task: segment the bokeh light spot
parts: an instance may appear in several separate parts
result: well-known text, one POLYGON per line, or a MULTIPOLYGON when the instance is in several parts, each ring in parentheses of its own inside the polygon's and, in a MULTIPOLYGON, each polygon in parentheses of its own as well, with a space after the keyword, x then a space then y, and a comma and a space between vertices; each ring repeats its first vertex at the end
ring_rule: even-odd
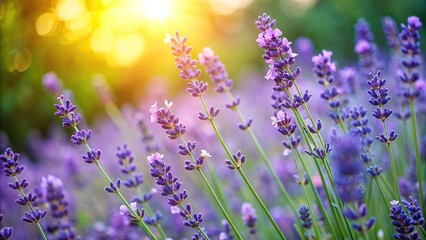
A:
POLYGON ((148 19, 157 20, 165 20, 172 12, 172 1, 170 0, 137 0, 133 2, 138 3, 143 15, 148 19))
POLYGON ((30 66, 32 62, 32 57, 31 53, 28 49, 24 49, 20 51, 19 51, 15 49, 9 52, 6 57, 6 63, 10 72, 22 72, 28 69, 30 66))
POLYGON ((84 11, 84 4, 79 0, 60 0, 57 2, 56 9, 56 13, 61 20, 67 21, 71 20, 77 17, 80 13, 84 11))
POLYGON ((113 51, 110 52, 108 56, 108 61, 110 65, 115 66, 120 66, 129 67, 136 63, 139 59, 142 54, 144 47, 144 42, 143 37, 139 34, 130 34, 122 36, 116 40, 115 45, 113 51))
POLYGON ((115 38, 114 32, 109 29, 105 28, 97 28, 92 34, 90 40, 91 49, 96 53, 104 53, 111 49, 114 44, 115 38))
POLYGON ((214 11, 218 13, 223 15, 227 15, 232 14, 241 9, 243 9, 247 7, 251 4, 252 4, 253 0, 210 0, 210 4, 211 4, 214 11))
POLYGON ((48 12, 41 15, 37 18, 36 25, 36 30, 38 35, 43 36, 48 36, 52 34, 56 29, 58 22, 56 15, 50 12, 48 12))

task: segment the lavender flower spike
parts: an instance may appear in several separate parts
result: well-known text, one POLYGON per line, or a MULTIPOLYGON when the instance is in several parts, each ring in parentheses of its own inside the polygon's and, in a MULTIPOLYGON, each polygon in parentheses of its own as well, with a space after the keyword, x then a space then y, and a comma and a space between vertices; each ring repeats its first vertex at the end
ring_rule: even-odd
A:
MULTIPOLYGON (((421 78, 419 69, 421 58, 420 39, 420 35, 419 31, 423 24, 417 16, 410 16, 407 20, 407 25, 402 24, 402 31, 399 35, 402 43, 401 50, 403 54, 402 63, 404 69, 400 74, 399 79, 406 85, 403 90, 403 94, 409 101, 411 115, 412 133, 414 144, 416 160, 416 170, 419 188, 419 195, 424 199, 424 165, 422 166, 418 136, 416 135, 421 131, 417 129, 417 118, 415 109, 415 100, 420 95, 420 91, 415 86, 416 82, 421 78)), ((420 201, 422 207, 423 215, 426 215, 426 205, 425 201, 420 201)))
POLYGON ((390 202, 391 206, 390 210, 391 214, 389 215, 392 220, 391 222, 395 227, 395 231, 396 229, 397 233, 393 235, 395 239, 405 240, 406 239, 416 240, 420 239, 419 235, 417 231, 415 231, 415 227, 413 219, 406 215, 406 214, 399 203, 399 201, 394 200, 390 202))
MULTIPOLYGON (((47 239, 45 234, 40 224, 41 219, 44 218, 47 212, 45 211, 39 211, 39 209, 34 207, 35 202, 38 196, 30 192, 31 193, 25 194, 24 190, 29 184, 25 178, 21 181, 19 181, 17 176, 22 173, 24 167, 19 162, 20 155, 17 153, 15 153, 8 147, 4 153, 0 155, 0 159, 3 163, 3 171, 5 176, 9 176, 13 178, 14 183, 9 183, 9 187, 19 192, 18 198, 16 201, 19 205, 28 206, 30 210, 29 212, 25 212, 25 216, 21 218, 24 222, 36 224, 39 231, 42 236, 45 240, 47 239)), ((10 238, 11 233, 7 229, 6 233, 10 238)))
POLYGON ((80 239, 75 232, 74 228, 73 223, 70 219, 69 212, 69 203, 66 198, 63 186, 62 180, 51 175, 46 176, 48 177, 42 177, 41 186, 42 197, 44 197, 46 202, 49 209, 49 214, 51 217, 50 221, 48 221, 48 227, 47 227, 49 234, 59 238, 60 239, 80 239))
POLYGON ((336 67, 335 63, 331 60, 332 52, 323 49, 322 54, 312 57, 312 61, 314 64, 313 70, 319 79, 317 82, 325 87, 325 91, 321 94, 321 98, 325 99, 329 104, 329 105, 334 111, 334 113, 330 113, 330 117, 337 123, 341 126, 342 130, 346 132, 346 128, 343 116, 340 113, 341 102, 340 99, 342 96, 335 86, 331 85, 335 78, 336 71, 336 67))
POLYGON ((178 182, 178 178, 173 176, 171 171, 171 167, 165 163, 162 159, 165 155, 158 153, 150 155, 147 159, 150 166, 150 175, 156 179, 156 184, 162 188, 161 195, 168 197, 168 204, 172 207, 172 211, 181 215, 185 220, 183 223, 186 226, 192 228, 197 228, 200 233, 207 239, 209 239, 205 232, 201 229, 200 225, 203 220, 201 213, 193 213, 191 205, 189 204, 184 205, 184 201, 188 198, 188 194, 186 190, 180 190, 183 183, 178 182), (176 207, 181 209, 177 211, 176 207))
POLYGON ((210 48, 204 48, 202 53, 199 54, 199 58, 200 64, 207 68, 207 72, 209 76, 213 81, 216 85, 215 91, 220 92, 225 92, 230 91, 233 83, 233 80, 229 78, 227 71, 224 64, 220 61, 218 56, 214 54, 213 50, 210 48))
POLYGON ((122 194, 120 190, 121 182, 119 178, 114 183, 106 171, 105 171, 100 162, 101 151, 99 150, 95 151, 88 143, 88 141, 91 135, 91 131, 79 130, 78 125, 81 120, 81 115, 75 113, 77 106, 72 103, 69 99, 64 99, 63 95, 57 98, 60 103, 53 106, 58 110, 54 114, 62 119, 62 123, 63 127, 73 127, 74 133, 71 138, 71 141, 75 144, 80 145, 84 145, 88 150, 86 154, 82 156, 85 162, 91 164, 95 164, 105 179, 110 184, 103 189, 109 193, 116 194, 131 213, 130 217, 133 222, 137 223, 144 232, 152 239, 157 239, 156 237, 148 227, 143 220, 144 210, 140 210, 134 211, 131 207, 129 203, 122 194))

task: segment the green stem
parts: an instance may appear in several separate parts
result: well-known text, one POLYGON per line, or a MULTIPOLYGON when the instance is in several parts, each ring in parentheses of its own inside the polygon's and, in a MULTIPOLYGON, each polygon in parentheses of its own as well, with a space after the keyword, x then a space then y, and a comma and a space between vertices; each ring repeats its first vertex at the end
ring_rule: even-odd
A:
MULTIPOLYGON (((318 161, 318 159, 314 158, 313 159, 316 167, 321 179, 322 185, 328 201, 330 205, 334 202, 334 199, 330 193, 328 186, 323 174, 322 170, 318 161)), ((299 126, 303 126, 302 121, 304 124, 304 122, 299 112, 298 112, 294 109, 293 108, 293 113, 299 126)), ((312 147, 308 139, 307 135, 307 131, 305 131, 301 130, 302 135, 308 148, 311 152, 313 151, 312 147)), ((340 221, 338 221, 338 215, 336 212, 335 208, 331 206, 330 208, 333 214, 333 216, 337 224, 338 225, 340 225, 340 221)), ((328 225, 330 229, 333 228, 333 223, 332 225, 331 221, 327 221, 328 225)), ((339 230, 340 235, 342 235, 342 229, 343 228, 339 227, 336 229, 339 230)), ((324 212, 323 214, 324 216, 328 216, 324 208, 324 212)), ((300 154, 298 152, 300 160, 301 159, 303 159, 300 154)), ((289 97, 290 96, 292 95, 288 93, 289 97)), ((320 200, 320 204, 322 205, 322 203, 320 200)))
MULTIPOLYGON (((290 206, 294 213, 296 217, 298 216, 298 212, 295 205, 293 201, 280 180, 270 163, 270 162, 263 148, 260 144, 256 136, 252 130, 250 126, 249 128, 246 129, 257 150, 272 176, 276 183, 278 184, 279 188, 283 194, 284 198, 286 201, 290 206)), ((244 116, 238 108, 235 109, 240 119, 243 124, 247 122, 244 116)), ((234 101, 234 97, 231 92, 226 92, 231 102, 234 101)))
POLYGON ((295 153, 293 148, 291 144, 290 136, 288 136, 288 140, 290 141, 290 145, 292 149, 291 148, 293 160, 296 167, 296 169, 298 173, 300 184, 302 188, 304 195, 306 202, 307 200, 308 207, 311 213, 313 226, 315 231, 316 239, 321 239, 321 235, 316 218, 311 205, 304 183, 304 181, 302 178, 302 174, 297 163, 295 153))
MULTIPOLYGON (((155 214, 150 206, 149 202, 145 201, 147 202, 143 202, 143 206, 146 211, 148 215, 154 217, 155 214)), ((167 236, 164 231, 160 223, 156 223, 155 226, 160 234, 163 240, 166 240, 167 238, 167 236)), ((139 186, 137 187, 136 188, 137 194, 138 196, 142 196, 143 195, 141 190, 139 186)))
MULTIPOLYGON (((302 156, 298 150, 297 149, 293 149, 295 150, 298 157, 300 162, 301 162, 304 169, 310 181, 310 185, 312 189, 316 198, 317 204, 319 207, 321 211, 327 225, 328 225, 329 229, 334 237, 337 238, 337 236, 336 232, 334 228, 334 224, 332 223, 326 210, 324 206, 320 196, 315 186, 312 181, 312 176, 302 156)), ((333 215, 335 216, 334 213, 333 211, 333 215)))
POLYGON ((143 221, 144 220, 137 215, 137 214, 130 205, 119 190, 117 190, 116 193, 119 197, 120 199, 128 209, 133 216, 138 219, 138 224, 147 234, 151 239, 157 239, 155 236, 143 221))
MULTIPOLYGON (((238 239, 243 239, 241 235, 235 225, 233 221, 226 211, 218 197, 216 193, 207 179, 203 171, 199 168, 197 170, 202 178, 204 182, 207 186, 216 203, 219 207, 222 213, 226 219, 233 230, 235 234, 238 239)), ((187 146, 187 143, 181 134, 179 137, 184 146, 187 146)), ((195 159, 191 151, 189 154, 192 162, 195 163, 195 159)))
MULTIPOLYGON (((225 143, 214 122, 212 118, 210 118, 209 121, 216 135, 229 158, 232 162, 240 174, 246 184, 258 202, 261 206, 263 210, 272 224, 275 230, 279 235, 281 239, 286 239, 284 235, 279 228, 277 224, 270 213, 250 182, 244 173, 244 171, 238 166, 237 165, 230 151, 225 143)), ((200 99, 202 103, 204 109, 207 115, 210 116, 209 113, 207 106, 202 96, 200 96, 200 99)))
MULTIPOLYGON (((181 202, 179 205, 183 211, 187 214, 187 217, 188 215, 190 219, 194 220, 192 216, 182 204, 181 202)), ((203 236, 206 240, 210 240, 210 239, 207 235, 201 228, 198 224, 197 227, 198 230, 203 236)))
MULTIPOLYGON (((396 169, 395 161, 394 159, 392 150, 390 146, 390 143, 386 143, 388 152, 389 154, 391 165, 393 178, 394 188, 396 189, 397 195, 398 196, 396 196, 399 201, 401 201, 401 197, 399 188, 398 183, 398 179, 396 169)), ((387 131, 386 122, 384 121, 382 121, 384 132, 385 136, 387 137, 389 136, 387 131)))
MULTIPOLYGON (((152 239, 157 239, 153 233, 151 231, 146 225, 141 218, 139 218, 136 212, 135 212, 127 201, 118 189, 117 189, 116 193, 119 197, 124 205, 128 208, 129 212, 135 217, 139 219, 138 223, 144 232, 152 239)), ((107 181, 108 181, 108 184, 112 182, 113 182, 109 176, 103 168, 99 161, 95 161, 95 163, 99 170, 107 181)), ((87 142, 84 142, 85 147, 89 150, 87 151, 92 151, 92 149, 88 144, 87 142)), ((73 126, 73 127, 76 132, 80 132, 77 126, 73 126)))
MULTIPOLYGON (((35 222, 36 225, 38 229, 44 240, 47 240, 46 236, 38 220, 37 222, 35 222)), ((19 192, 22 197, 26 197, 26 195, 23 191, 22 188, 18 188, 19 192)), ((30 202, 29 201, 28 206, 33 213, 35 211, 34 208, 30 202)), ((14 176, 13 177, 15 181, 15 182, 19 182, 18 177, 17 179, 16 175, 14 176)))
POLYGON ((416 172, 418 180, 420 201, 423 214, 423 216, 426 216, 426 204, 424 200, 423 184, 422 169, 418 139, 417 132, 417 122, 415 108, 414 103, 414 99, 410 99, 410 105, 411 117, 413 132, 413 137, 415 150, 416 162, 416 172))
POLYGON ((383 190, 378 181, 377 178, 374 178, 374 180, 378 188, 384 204, 385 207, 386 205, 387 207, 388 203, 386 200, 383 190))

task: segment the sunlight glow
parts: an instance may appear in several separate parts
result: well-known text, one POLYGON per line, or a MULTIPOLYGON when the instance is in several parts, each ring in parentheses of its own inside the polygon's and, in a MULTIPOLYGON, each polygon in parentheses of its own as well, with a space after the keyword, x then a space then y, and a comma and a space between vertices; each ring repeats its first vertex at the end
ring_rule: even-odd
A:
POLYGON ((165 19, 169 17, 172 12, 173 7, 172 0, 141 0, 143 1, 137 0, 139 1, 135 1, 139 6, 139 8, 144 16, 148 19, 155 20, 160 20, 164 21, 165 19))

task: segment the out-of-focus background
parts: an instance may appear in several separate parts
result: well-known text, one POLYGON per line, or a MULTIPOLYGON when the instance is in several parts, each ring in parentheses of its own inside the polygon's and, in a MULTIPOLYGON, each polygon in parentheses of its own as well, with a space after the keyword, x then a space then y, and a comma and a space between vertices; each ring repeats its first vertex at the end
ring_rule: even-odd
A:
MULTIPOLYGON (((386 44, 381 25, 382 16, 392 16, 398 23, 405 22, 408 16, 416 15, 426 23, 426 0, 388 1, 352 0, 283 0, 279 1, 231 0, 41 0, 34 1, 20 0, 0 0, 0 132, 6 133, 15 151, 23 151, 28 148, 27 135, 31 129, 37 129, 45 135, 52 124, 59 124, 53 113, 53 96, 44 89, 41 83, 44 75, 52 70, 62 81, 64 88, 71 90, 81 106, 89 123, 95 119, 105 114, 93 86, 93 80, 102 77, 109 85, 119 106, 125 103, 137 105, 145 96, 157 94, 157 89, 165 90, 170 99, 183 91, 185 86, 181 84, 170 53, 168 44, 163 44, 166 33, 180 32, 190 38, 189 42, 194 48, 194 57, 206 46, 212 47, 226 65, 237 87, 246 84, 242 74, 253 69, 263 73, 265 66, 261 58, 262 52, 256 44, 257 31, 253 21, 264 11, 276 19, 285 36, 291 41, 303 36, 312 41, 315 53, 324 48, 334 52, 334 58, 340 65, 356 63, 357 58, 353 51, 354 39, 354 25, 359 18, 365 18, 370 24, 376 41, 380 48, 386 44)), ((424 27, 421 34, 426 36, 424 27)))

